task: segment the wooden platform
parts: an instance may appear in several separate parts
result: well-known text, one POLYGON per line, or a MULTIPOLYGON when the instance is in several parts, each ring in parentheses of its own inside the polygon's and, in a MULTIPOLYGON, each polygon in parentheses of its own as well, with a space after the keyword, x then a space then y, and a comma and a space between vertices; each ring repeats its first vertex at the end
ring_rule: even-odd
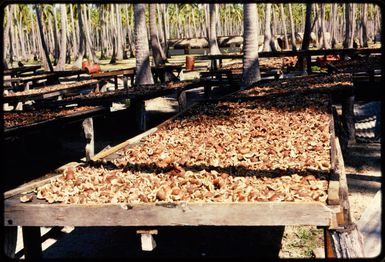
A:
MULTIPOLYGON (((23 135, 24 134, 36 132, 40 132, 42 128, 49 128, 53 126, 61 125, 78 121, 81 121, 89 117, 94 117, 98 115, 103 115, 109 112, 109 108, 100 106, 96 108, 91 110, 77 112, 75 113, 57 117, 42 121, 38 121, 27 125, 21 126, 17 126, 3 129, 4 138, 6 139, 10 137, 23 135)), ((9 114, 16 114, 17 116, 17 112, 13 112, 9 114)))
POLYGON ((72 92, 77 92, 88 89, 94 89, 98 86, 98 81, 94 79, 90 80, 84 80, 84 81, 67 84, 61 84, 46 86, 42 88, 29 90, 13 93, 3 97, 4 103, 14 103, 21 102, 29 100, 44 100, 44 99, 57 97, 64 94, 72 92))
MULTIPOLYGON (((60 204, 51 204, 35 199, 31 202, 21 203, 19 199, 21 193, 30 191, 39 185, 47 183, 51 178, 47 178, 5 193, 5 226, 62 226, 66 225, 77 226, 179 226, 184 225, 247 226, 314 225, 329 227, 338 227, 337 214, 342 211, 340 205, 326 205, 319 202, 303 202, 293 203, 287 202, 273 203, 263 203, 259 202, 247 203, 177 203, 129 204, 68 205, 60 204)), ((91 160, 96 161, 113 157, 116 152, 139 142, 145 137, 156 132, 162 126, 184 113, 184 111, 158 126, 103 152, 94 156, 91 160)), ((334 163, 335 150, 340 150, 332 140, 331 158, 334 163)), ((338 184, 339 179, 338 175, 334 175, 333 180, 338 184)), ((336 200, 338 204, 338 194, 336 200)))
MULTIPOLYGON (((328 192, 329 197, 327 203, 315 202, 256 202, 244 203, 240 202, 222 203, 194 202, 195 203, 183 202, 128 204, 64 204, 56 203, 50 204, 35 197, 31 202, 21 203, 20 196, 28 192, 32 192, 38 187, 47 183, 57 176, 61 176, 64 169, 68 166, 82 165, 81 161, 69 164, 60 168, 55 172, 35 181, 30 182, 4 193, 4 227, 22 226, 28 233, 28 229, 35 229, 41 226, 167 226, 261 226, 312 225, 332 229, 341 228, 345 222, 347 200, 344 196, 348 191, 344 192, 346 179, 345 173, 341 172, 338 158, 342 156, 341 149, 337 139, 334 135, 334 120, 332 120, 330 127, 331 136, 330 141, 330 153, 332 170, 330 177, 328 192)), ((117 157, 117 152, 123 149, 141 143, 142 139, 156 132, 161 128, 186 112, 190 109, 187 108, 181 112, 160 125, 122 143, 100 153, 90 159, 95 162, 104 162, 117 157)), ((30 232, 30 238, 36 237, 36 232, 30 232)), ((265 99, 259 97, 253 99, 265 99)))

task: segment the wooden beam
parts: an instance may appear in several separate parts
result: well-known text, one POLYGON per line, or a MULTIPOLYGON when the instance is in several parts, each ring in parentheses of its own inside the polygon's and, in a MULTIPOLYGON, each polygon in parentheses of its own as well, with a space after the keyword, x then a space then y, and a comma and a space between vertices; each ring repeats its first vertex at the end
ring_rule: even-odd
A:
POLYGON ((318 202, 265 202, 243 203, 175 203, 141 204, 134 205, 126 204, 101 204, 97 205, 65 204, 49 204, 44 201, 37 200, 27 203, 21 203, 19 199, 16 197, 5 201, 4 210, 5 226, 13 225, 32 226, 197 226, 201 225, 214 226, 272 226, 295 225, 306 225, 329 226, 334 212, 322 203, 318 202))

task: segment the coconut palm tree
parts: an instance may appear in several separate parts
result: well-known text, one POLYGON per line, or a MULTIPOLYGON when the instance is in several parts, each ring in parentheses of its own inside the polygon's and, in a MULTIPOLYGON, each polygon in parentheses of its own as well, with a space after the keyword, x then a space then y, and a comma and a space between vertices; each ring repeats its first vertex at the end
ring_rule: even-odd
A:
POLYGON ((65 3, 60 5, 61 17, 61 33, 60 48, 60 52, 58 62, 56 66, 56 70, 63 70, 64 68, 65 63, 66 59, 67 43, 67 12, 65 3))
POLYGON ((217 14, 216 9, 218 8, 218 4, 209 4, 210 18, 209 40, 209 53, 213 55, 214 54, 219 54, 221 53, 218 46, 217 37, 216 27, 217 21, 217 14))
POLYGON ((15 5, 10 5, 6 7, 7 11, 7 20, 3 35, 4 39, 3 45, 4 49, 3 58, 3 63, 6 69, 7 67, 8 69, 8 61, 10 66, 11 66, 13 61, 12 42, 12 36, 11 32, 12 20, 13 12, 14 14, 15 5))
POLYGON ((244 4, 244 26, 243 45, 244 49, 243 64, 243 69, 242 84, 241 88, 243 89, 255 82, 259 81, 261 77, 260 75, 258 53, 258 26, 256 21, 258 21, 257 16, 257 7, 255 3, 244 4))
POLYGON ((145 4, 134 4, 134 14, 135 24, 134 28, 135 32, 135 40, 136 74, 136 85, 152 84, 154 83, 151 71, 149 57, 150 56, 149 52, 149 48, 145 16, 145 4))
POLYGON ((161 48, 158 36, 158 32, 156 22, 156 4, 149 4, 149 16, 150 32, 150 36, 151 44, 152 54, 154 61, 155 66, 159 66, 165 64, 165 60, 166 58, 163 52, 163 49, 161 48))
POLYGON ((53 71, 53 67, 50 59, 48 50, 46 42, 44 36, 44 27, 43 29, 44 24, 42 22, 42 11, 43 5, 39 4, 35 4, 37 19, 39 31, 40 38, 41 50, 43 60, 43 64, 46 71, 47 70, 53 71))
POLYGON ((295 30, 293 16, 292 11, 292 7, 290 3, 288 4, 289 16, 291 32, 292 46, 292 50, 295 51, 297 50, 296 41, 295 30))

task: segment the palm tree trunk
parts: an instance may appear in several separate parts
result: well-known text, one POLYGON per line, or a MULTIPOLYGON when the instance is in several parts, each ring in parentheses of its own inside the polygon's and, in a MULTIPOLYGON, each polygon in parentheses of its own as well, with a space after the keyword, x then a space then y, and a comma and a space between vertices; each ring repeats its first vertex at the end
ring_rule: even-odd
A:
POLYGON ((12 38, 11 31, 12 17, 14 12, 15 6, 16 5, 10 5, 5 8, 8 10, 6 26, 4 30, 4 36, 3 34, 4 39, 3 44, 3 63, 6 69, 12 66, 13 59, 12 57, 13 53, 12 48, 12 38))
POLYGON ((23 58, 25 59, 27 55, 26 54, 26 42, 24 38, 24 34, 22 28, 22 18, 23 14, 20 10, 20 15, 18 23, 18 31, 20 43, 21 58, 23 58))
POLYGON ((159 66, 165 64, 165 58, 163 53, 162 55, 162 49, 159 43, 157 31, 156 18, 156 4, 149 4, 149 14, 150 34, 151 45, 153 60, 155 66, 159 66))
POLYGON ((72 36, 72 40, 73 54, 76 54, 78 51, 78 44, 77 46, 78 41, 76 31, 74 20, 73 5, 74 4, 70 4, 70 14, 71 20, 72 36))
POLYGON ((42 4, 36 4, 35 6, 36 10, 38 26, 39 27, 40 39, 41 46, 42 52, 43 63, 45 70, 54 71, 53 68, 49 55, 49 53, 47 47, 46 42, 44 39, 44 26, 41 19, 42 13, 42 8, 43 8, 42 4))
POLYGON ((219 54, 221 53, 218 46, 216 30, 216 26, 217 18, 216 13, 217 5, 219 4, 211 4, 209 5, 210 13, 210 21, 209 40, 209 53, 213 55, 214 54, 219 54))
POLYGON ((77 7, 78 14, 78 18, 79 40, 79 47, 77 51, 77 57, 74 63, 74 66, 78 68, 81 68, 82 66, 82 61, 85 54, 85 38, 83 28, 83 22, 82 15, 81 6, 79 3, 77 7))
POLYGON ((350 24, 350 14, 351 4, 347 3, 346 2, 344 6, 345 8, 345 37, 343 45, 345 49, 353 46, 350 46, 351 29, 350 24))
POLYGON ((58 64, 57 63, 59 56, 59 51, 60 45, 59 47, 58 33, 58 29, 57 22, 58 24, 57 18, 57 14, 55 4, 53 4, 53 18, 54 18, 53 22, 54 24, 53 29, 54 41, 54 64, 58 64))
POLYGON ((88 55, 88 58, 92 60, 93 63, 98 63, 99 61, 99 59, 97 57, 93 48, 93 46, 90 35, 89 25, 87 17, 86 10, 84 10, 84 22, 85 20, 84 27, 81 29, 84 30, 85 42, 87 43, 86 46, 86 51, 88 55))
MULTIPOLYGON (((311 19, 312 7, 312 3, 310 2, 309 1, 306 5, 305 25, 303 40, 301 49, 304 50, 308 50, 309 48, 310 41, 311 25, 311 19)), ((300 71, 301 69, 304 73, 305 72, 307 68, 306 57, 300 55, 297 64, 300 71)))
POLYGON ((265 6, 265 24, 264 29, 265 27, 264 40, 263 51, 266 52, 271 51, 271 44, 270 46, 271 38, 271 5, 272 5, 271 3, 267 3, 265 6))
POLYGON ((349 45, 350 48, 354 46, 353 44, 354 44, 355 26, 356 21, 355 16, 356 4, 352 3, 351 4, 351 13, 349 22, 350 26, 350 35, 351 33, 349 45))
POLYGON ((326 49, 330 48, 329 47, 329 44, 326 39, 325 30, 325 4, 323 3, 320 4, 321 14, 321 36, 322 40, 321 44, 321 48, 326 49))
POLYGON ((61 12, 61 36, 60 53, 58 61, 56 68, 56 70, 63 70, 66 61, 67 45, 67 17, 66 6, 65 4, 61 4, 60 8, 61 12))
POLYGON ((148 39, 146 26, 145 13, 145 4, 134 4, 135 31, 135 50, 136 56, 135 54, 136 60, 136 85, 152 84, 154 83, 151 71, 150 62, 149 55, 150 57, 149 50, 148 39))
POLYGON ((337 35, 337 28, 336 30, 337 22, 337 5, 336 3, 332 3, 331 6, 331 42, 331 46, 333 49, 336 47, 337 39, 336 41, 337 35))
POLYGON ((104 5, 100 5, 99 7, 100 13, 100 18, 99 22, 100 26, 100 41, 99 39, 100 44, 100 48, 101 52, 100 59, 102 60, 106 59, 106 30, 105 11, 105 7, 104 5))
POLYGON ((116 25, 116 37, 117 41, 116 46, 117 47, 116 54, 116 59, 118 60, 122 60, 123 58, 123 46, 122 42, 123 42, 122 38, 121 19, 121 10, 120 5, 116 4, 115 5, 116 22, 115 27, 116 25))
POLYGON ((364 47, 368 47, 368 43, 367 26, 367 3, 364 3, 362 7, 361 16, 361 20, 362 28, 361 26, 362 34, 362 46, 364 47))
POLYGON ((244 26, 243 45, 244 49, 243 66, 242 86, 240 87, 243 89, 247 87, 253 83, 259 81, 261 77, 260 75, 258 55, 258 26, 256 22, 258 14, 257 13, 257 5, 254 3, 243 4, 244 12, 244 26))
POLYGON ((287 35, 286 22, 286 17, 285 17, 283 4, 280 4, 280 8, 282 23, 284 35, 285 46, 286 48, 284 49, 288 49, 289 47, 288 39, 287 35))
POLYGON ((290 3, 288 5, 289 13, 289 17, 291 28, 291 32, 292 46, 292 50, 295 51, 297 50, 296 40, 295 31, 294 22, 292 12, 292 7, 290 3))
POLYGON ((164 44, 165 42, 164 49, 164 53, 168 58, 168 43, 169 35, 168 18, 168 11, 167 4, 160 4, 160 7, 162 11, 161 14, 162 14, 161 18, 164 37, 164 44))
POLYGON ((109 63, 111 64, 115 64, 117 59, 117 33, 116 18, 115 20, 116 14, 116 4, 113 4, 109 7, 111 7, 110 16, 111 27, 112 33, 112 54, 111 59, 109 63))

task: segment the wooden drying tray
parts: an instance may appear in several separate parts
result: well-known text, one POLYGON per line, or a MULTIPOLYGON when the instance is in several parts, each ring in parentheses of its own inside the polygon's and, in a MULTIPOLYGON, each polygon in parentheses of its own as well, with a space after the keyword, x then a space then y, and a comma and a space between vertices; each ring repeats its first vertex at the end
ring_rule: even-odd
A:
POLYGON ((114 78, 115 89, 119 88, 118 87, 118 77, 122 77, 123 78, 124 86, 127 90, 128 86, 127 82, 129 76, 131 80, 131 87, 134 83, 134 78, 136 74, 136 70, 135 67, 130 67, 132 68, 121 69, 103 72, 100 72, 91 74, 92 79, 107 80, 114 78))
POLYGON ((25 84, 29 82, 33 82, 33 83, 40 80, 52 80, 57 77, 56 76, 54 72, 45 72, 45 73, 29 75, 30 76, 21 76, 12 78, 4 79, 4 83, 9 83, 14 84, 12 83, 21 84, 25 84))
MULTIPOLYGON (((19 199, 21 193, 33 191, 37 187, 46 184, 50 179, 60 175, 66 167, 79 165, 81 163, 70 163, 58 169, 56 173, 49 174, 43 178, 26 184, 5 193, 4 212, 4 226, 11 226, 151 226, 271 226, 294 225, 314 225, 332 228, 336 228, 341 221, 337 219, 342 213, 341 201, 338 194, 340 188, 344 188, 346 181, 345 174, 340 170, 341 166, 335 163, 344 163, 337 159, 342 157, 340 145, 334 135, 334 125, 330 124, 331 138, 331 161, 333 170, 329 186, 329 204, 324 204, 320 202, 266 202, 242 203, 175 203, 119 204, 49 204, 45 201, 35 199, 31 202, 21 203, 19 199)), ((160 125, 107 150, 101 152, 93 157, 92 161, 101 161, 115 158, 118 151, 141 142, 142 139, 158 131, 160 127, 169 123, 187 111, 189 107, 160 125)))
POLYGON ((18 75, 27 72, 35 72, 43 66, 40 65, 34 65, 30 66, 26 66, 15 68, 5 69, 3 73, 5 75, 17 76, 18 75))
POLYGON ((50 98, 57 97, 63 94, 72 92, 76 92, 92 88, 95 88, 92 86, 98 86, 98 81, 94 79, 89 80, 84 80, 84 81, 67 84, 62 84, 46 86, 42 88, 25 91, 17 92, 12 95, 4 96, 3 99, 4 103, 20 102, 30 100, 40 100, 50 98))
MULTIPOLYGON (((284 96, 295 94, 303 94, 322 93, 331 94, 339 96, 347 95, 353 93, 353 77, 351 80, 351 84, 347 85, 348 84, 340 84, 334 86, 332 82, 328 87, 325 83, 326 86, 318 88, 310 88, 304 87, 298 90, 289 89, 285 90, 278 89, 273 89, 265 91, 265 93, 252 95, 248 94, 247 93, 243 94, 237 91, 225 97, 231 99, 237 99, 241 97, 245 99, 252 99, 255 97, 263 97, 270 98, 283 95, 284 96)), ((298 80, 298 77, 296 78, 288 78, 280 79, 268 82, 260 82, 263 84, 268 83, 272 84, 282 82, 288 82, 292 79, 298 80)), ((299 77, 304 80, 313 78, 319 76, 315 75, 316 76, 310 75, 312 76, 305 76, 299 77)), ((246 92, 258 86, 258 84, 249 87, 242 92, 246 92)), ((265 86, 260 88, 262 92, 265 86)))
MULTIPOLYGON (((66 115, 53 118, 46 120, 35 122, 28 125, 12 127, 10 128, 5 128, 3 132, 5 138, 23 135, 35 132, 40 132, 44 128, 50 128, 54 126, 60 126, 66 124, 83 120, 90 117, 95 117, 95 116, 108 114, 110 112, 109 108, 103 107, 100 106, 90 110, 81 111, 66 115)), ((17 114, 17 112, 11 112, 11 114, 17 114)))
POLYGON ((169 88, 166 84, 162 84, 150 85, 157 87, 152 90, 151 89, 144 92, 140 90, 140 85, 134 89, 123 89, 105 92, 98 93, 98 96, 94 93, 89 93, 85 96, 80 95, 64 98, 61 100, 49 101, 45 101, 36 105, 36 108, 54 108, 68 105, 72 104, 83 105, 90 105, 88 106, 97 105, 110 105, 114 102, 118 102, 126 99, 137 100, 137 101, 142 100, 142 101, 151 99, 176 93, 178 98, 182 92, 192 89, 205 86, 215 85, 219 85, 218 81, 212 80, 202 80, 194 81, 189 80, 185 81, 174 82, 180 85, 180 87, 173 87, 169 88))

